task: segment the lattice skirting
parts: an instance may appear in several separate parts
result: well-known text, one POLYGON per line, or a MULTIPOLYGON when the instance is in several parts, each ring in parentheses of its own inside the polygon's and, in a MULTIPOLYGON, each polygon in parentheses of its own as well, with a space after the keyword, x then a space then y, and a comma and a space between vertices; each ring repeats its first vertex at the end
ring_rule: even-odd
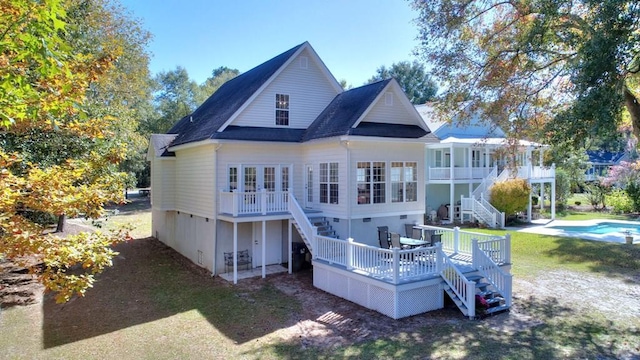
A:
POLYGON ((442 308, 444 303, 442 279, 437 278, 399 285, 394 285, 387 283, 325 264, 314 262, 313 279, 316 287, 327 292, 381 313, 395 319, 406 317, 442 308))

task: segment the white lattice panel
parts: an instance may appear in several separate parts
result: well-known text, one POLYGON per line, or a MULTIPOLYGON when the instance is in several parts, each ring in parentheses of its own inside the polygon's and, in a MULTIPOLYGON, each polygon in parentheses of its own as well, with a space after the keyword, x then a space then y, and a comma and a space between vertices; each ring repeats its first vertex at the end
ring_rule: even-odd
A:
POLYGON ((349 279, 349 288, 348 286, 349 292, 348 299, 354 302, 363 306, 368 307, 368 289, 369 285, 363 282, 353 278, 349 279))
POLYGON ((398 312, 398 317, 400 318, 414 315, 442 308, 443 306, 443 291, 440 285, 432 285, 432 286, 413 289, 400 292, 398 298, 398 303, 399 307, 398 312))
POLYGON ((395 315, 394 302, 395 304, 393 291, 387 290, 370 284, 369 291, 369 308, 377 311, 385 315, 393 318, 397 318, 395 315))
POLYGON ((348 299, 349 292, 348 285, 348 278, 343 275, 338 273, 330 272, 327 281, 328 281, 327 285, 329 290, 326 290, 329 292, 345 299, 348 299))

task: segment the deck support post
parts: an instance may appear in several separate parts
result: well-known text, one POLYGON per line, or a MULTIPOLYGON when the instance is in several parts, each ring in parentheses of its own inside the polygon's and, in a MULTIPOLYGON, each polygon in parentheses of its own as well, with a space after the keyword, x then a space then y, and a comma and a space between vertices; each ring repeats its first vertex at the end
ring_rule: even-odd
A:
POLYGON ((234 221, 233 226, 233 283, 237 285, 238 279, 237 266, 238 244, 238 235, 237 222, 234 221))
POLYGON ((478 244, 478 240, 477 238, 473 238, 472 241, 472 265, 475 270, 479 269, 478 268, 477 257, 480 250, 478 244))
POLYGON ((400 261, 399 257, 400 255, 399 253, 400 249, 396 248, 392 248, 393 254, 393 283, 398 285, 399 281, 400 261))
POLYGON ((349 238, 347 239, 346 258, 346 267, 349 271, 353 269, 353 244, 354 240, 353 238, 349 238))
POLYGON ((263 220, 262 223, 262 245, 261 243, 262 251, 261 257, 262 267, 262 278, 266 278, 266 221, 263 220))
POLYGON ((511 263, 511 237, 509 233, 508 232, 505 236, 504 254, 503 258, 504 258, 505 263, 511 263))
POLYGON ((292 275, 292 224, 293 226, 291 219, 289 219, 288 222, 288 273, 292 275))
POLYGON ((453 249, 454 254, 457 254, 459 250, 459 233, 460 229, 457 225, 453 230, 454 230, 453 249))

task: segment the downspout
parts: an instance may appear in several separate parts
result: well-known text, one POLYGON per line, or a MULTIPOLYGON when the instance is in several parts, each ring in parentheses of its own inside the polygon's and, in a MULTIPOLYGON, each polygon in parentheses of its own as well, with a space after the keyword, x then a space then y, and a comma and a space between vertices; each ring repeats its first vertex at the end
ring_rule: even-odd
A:
POLYGON ((347 155, 347 182, 346 180, 347 188, 347 212, 348 230, 348 234, 347 238, 352 238, 352 215, 351 211, 352 205, 351 190, 352 186, 351 177, 351 170, 352 168, 350 159, 350 155, 349 140, 344 140, 340 142, 341 146, 346 149, 347 155))
POLYGON ((214 225, 213 238, 213 245, 212 268, 212 278, 216 273, 216 265, 217 243, 218 205, 218 197, 217 174, 218 169, 217 164, 218 150, 221 148, 222 144, 217 144, 214 150, 214 175, 213 179, 214 193, 214 207, 213 211, 214 215, 213 220, 214 225))

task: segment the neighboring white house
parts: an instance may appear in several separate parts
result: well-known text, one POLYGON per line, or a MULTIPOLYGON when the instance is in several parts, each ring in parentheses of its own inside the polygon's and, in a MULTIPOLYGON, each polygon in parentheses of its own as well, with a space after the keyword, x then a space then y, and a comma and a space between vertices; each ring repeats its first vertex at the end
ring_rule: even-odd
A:
MULTIPOLYGON (((507 144, 505 133, 498 126, 491 126, 481 120, 476 116, 472 116, 462 125, 457 121, 447 122, 439 120, 432 104, 415 106, 425 122, 440 141, 426 145, 427 172, 426 176, 427 208, 427 215, 448 221, 462 222, 476 219, 493 227, 504 227, 504 216, 489 203, 491 186, 496 182, 516 177, 525 179, 540 190, 540 197, 544 198, 544 184, 550 184, 551 192, 551 217, 555 219, 555 170, 553 166, 549 167, 542 166, 543 153, 549 146, 523 140, 517 141, 517 153, 515 157, 515 164, 509 164, 504 150, 507 144)), ((531 221, 533 201, 530 196, 526 220, 531 221)))
POLYGON ((612 152, 604 150, 590 150, 586 151, 588 158, 588 167, 585 173, 585 181, 595 181, 602 177, 606 177, 611 167, 619 164, 623 161, 628 161, 629 155, 625 152, 612 152))
POLYGON ((178 121, 167 134, 152 135, 148 156, 151 163, 151 198, 154 236, 215 275, 231 272, 235 283, 241 267, 261 268, 264 278, 267 265, 288 263, 291 271, 293 243, 305 243, 313 256, 314 286, 395 318, 407 316, 444 307, 443 293, 448 292, 465 315, 473 317, 475 313, 475 293, 480 291, 498 305, 495 310, 509 308, 511 300, 510 239, 422 225, 429 197, 425 185, 433 186, 427 167, 439 142, 394 79, 390 79, 344 91, 311 46, 305 42, 228 81, 191 114, 178 121), (415 225, 424 237, 424 246, 404 249, 381 246, 378 229, 387 226, 389 232, 402 234, 404 242, 412 242, 403 235, 415 225))

